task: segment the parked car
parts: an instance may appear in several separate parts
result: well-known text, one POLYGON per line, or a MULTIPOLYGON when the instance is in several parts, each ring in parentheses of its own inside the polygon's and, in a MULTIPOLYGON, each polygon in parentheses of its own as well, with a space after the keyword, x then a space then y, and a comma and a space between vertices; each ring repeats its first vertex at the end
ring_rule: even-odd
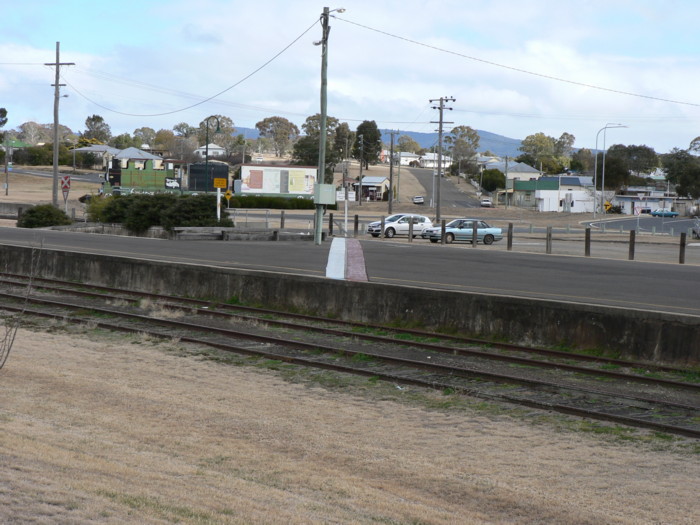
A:
POLYGON ((692 237, 696 239, 700 239, 700 217, 695 216, 694 219, 694 224, 692 228, 692 237))
POLYGON ((493 207, 493 203, 491 199, 492 198, 482 198, 480 202, 480 206, 483 207, 493 207))
POLYGON ((679 213, 677 212, 666 209, 656 209, 651 212, 651 216, 658 217, 675 217, 679 216, 679 213))
MULTIPOLYGON (((412 214, 395 214, 386 218, 384 222, 384 236, 391 238, 397 235, 408 235, 409 231, 409 227, 412 222, 413 225, 413 236, 415 237, 421 234, 427 228, 432 226, 431 220, 424 216, 412 214)), ((381 227, 381 221, 370 222, 366 231, 374 237, 378 237, 382 234, 381 227)))
POLYGON ((178 180, 169 178, 165 178, 165 184, 166 188, 171 188, 178 189, 180 188, 180 184, 178 180))
POLYGON ((413 199, 413 203, 421 205, 424 204, 424 197, 422 196, 414 196, 413 199))
MULTIPOLYGON (((476 224, 477 234, 477 241, 487 245, 493 244, 493 242, 503 240, 502 228, 493 227, 489 226, 486 222, 478 219, 461 218, 455 219, 446 224, 445 231, 445 242, 449 244, 456 241, 464 241, 471 242, 473 237, 473 232, 474 224, 476 224)), ((441 227, 433 227, 425 230, 422 237, 430 239, 431 242, 436 243, 441 240, 441 227)))

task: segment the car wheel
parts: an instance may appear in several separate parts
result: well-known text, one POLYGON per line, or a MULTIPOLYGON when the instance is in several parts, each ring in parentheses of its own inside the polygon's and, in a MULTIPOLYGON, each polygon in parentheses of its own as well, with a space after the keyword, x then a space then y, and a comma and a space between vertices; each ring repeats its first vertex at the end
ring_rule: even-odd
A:
POLYGON ((493 244, 494 240, 494 236, 490 234, 484 235, 483 242, 485 245, 489 245, 493 244))
POLYGON ((450 244, 454 242, 455 238, 454 234, 452 233, 447 233, 445 237, 445 242, 448 244, 450 244))
POLYGON ((395 235, 395 230, 392 228, 387 228, 385 232, 385 237, 389 238, 393 238, 395 235))

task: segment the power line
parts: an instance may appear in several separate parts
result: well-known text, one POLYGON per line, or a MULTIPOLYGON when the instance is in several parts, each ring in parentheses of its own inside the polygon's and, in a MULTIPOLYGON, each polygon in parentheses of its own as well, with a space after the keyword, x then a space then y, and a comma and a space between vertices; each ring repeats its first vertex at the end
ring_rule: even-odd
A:
POLYGON ((383 35, 437 51, 500 68, 542 78, 607 92, 651 100, 695 107, 700 107, 700 104, 657 97, 614 89, 571 80, 510 66, 468 55, 417 41, 345 19, 336 17, 339 20, 383 35))
POLYGON ((122 112, 103 105, 95 101, 88 97, 71 84, 66 81, 66 84, 79 95, 93 104, 107 111, 127 116, 142 117, 152 117, 169 115, 185 111, 203 104, 212 100, 218 97, 236 87, 250 78, 266 67, 280 56, 312 29, 318 22, 315 20, 313 24, 275 55, 256 69, 232 85, 217 93, 189 106, 166 112, 147 114, 141 114, 122 112))

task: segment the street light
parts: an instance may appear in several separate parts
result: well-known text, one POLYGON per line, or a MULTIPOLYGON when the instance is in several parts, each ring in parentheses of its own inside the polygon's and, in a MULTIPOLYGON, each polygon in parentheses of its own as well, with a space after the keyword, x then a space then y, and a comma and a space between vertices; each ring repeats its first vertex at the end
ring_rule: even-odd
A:
POLYGON ((596 208, 597 174, 597 166, 598 144, 599 135, 602 131, 604 135, 603 146, 604 150, 603 155, 603 168, 602 175, 601 198, 601 209, 604 209, 604 183, 605 161, 605 148, 606 130, 610 128, 627 128, 628 126, 617 123, 608 123, 605 127, 601 128, 596 135, 596 144, 595 149, 596 151, 594 159, 594 205, 593 216, 595 219, 596 213, 596 208))
POLYGON ((211 182, 208 167, 209 133, 209 120, 213 118, 216 119, 217 125, 215 132, 215 134, 221 132, 220 126, 220 122, 218 116, 212 116, 205 118, 205 126, 206 130, 205 135, 205 177, 207 186, 206 187, 205 192, 209 191, 210 184, 211 182))

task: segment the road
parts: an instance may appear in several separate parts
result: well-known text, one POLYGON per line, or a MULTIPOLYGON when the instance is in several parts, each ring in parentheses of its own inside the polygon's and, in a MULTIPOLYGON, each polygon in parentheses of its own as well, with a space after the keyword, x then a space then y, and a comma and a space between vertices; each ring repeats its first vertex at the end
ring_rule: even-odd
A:
MULTIPOLYGON (((361 240, 370 282, 406 286, 440 289, 623 307, 656 312, 671 312, 700 316, 700 266, 656 263, 573 256, 557 256, 509 251, 494 247, 471 248, 434 245, 429 243, 385 242, 378 240, 361 240)), ((0 228, 0 244, 12 244, 170 262, 178 264, 199 264, 324 277, 330 245, 327 241, 318 247, 311 242, 260 242, 174 241, 44 230, 28 230, 13 228, 0 228)))

